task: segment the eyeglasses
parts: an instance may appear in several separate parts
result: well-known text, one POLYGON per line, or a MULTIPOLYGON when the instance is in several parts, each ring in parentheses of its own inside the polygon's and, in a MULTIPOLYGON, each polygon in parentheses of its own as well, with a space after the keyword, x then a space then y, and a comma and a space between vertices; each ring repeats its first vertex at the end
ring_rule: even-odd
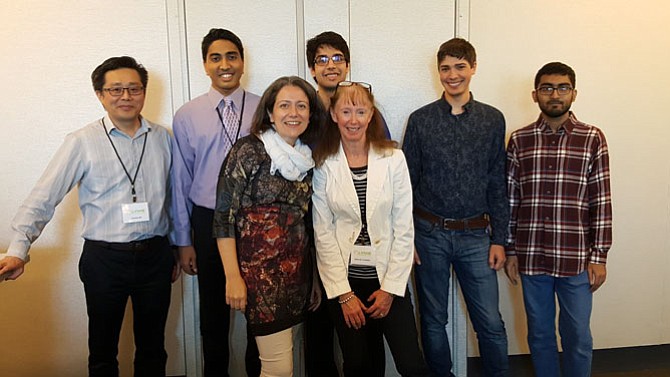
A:
POLYGON ((539 94, 547 96, 551 96, 554 92, 555 91, 557 92, 559 96, 563 96, 567 95, 571 93, 573 89, 570 85, 559 85, 558 87, 548 86, 543 86, 536 89, 539 94))
POLYGON ((145 88, 141 86, 132 86, 130 87, 121 87, 103 88, 102 90, 107 92, 113 97, 118 97, 122 96, 125 90, 128 90, 129 95, 134 96, 140 95, 140 94, 144 93, 145 88))
POLYGON ((367 90, 371 93, 372 93, 372 88, 371 84, 363 82, 345 81, 343 81, 337 84, 338 88, 341 87, 350 87, 356 85, 361 87, 367 90))
POLYGON ((344 55, 340 54, 336 54, 331 57, 330 57, 326 55, 320 55, 315 58, 314 62, 316 65, 323 66, 327 65, 330 60, 336 65, 345 63, 346 61, 344 55))

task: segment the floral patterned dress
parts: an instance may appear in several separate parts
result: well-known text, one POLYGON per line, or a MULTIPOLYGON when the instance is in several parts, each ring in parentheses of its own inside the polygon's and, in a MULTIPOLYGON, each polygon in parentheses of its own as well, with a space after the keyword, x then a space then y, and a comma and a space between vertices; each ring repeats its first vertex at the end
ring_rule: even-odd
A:
POLYGON ((275 176, 270 174, 271 159, 266 152, 263 143, 253 134, 240 139, 233 147, 223 164, 219 177, 213 231, 215 238, 236 238, 238 262, 241 274, 247 286, 247 303, 245 315, 255 337, 279 332, 301 322, 308 295, 308 280, 309 274, 306 261, 308 243, 304 220, 312 192, 312 172, 302 181, 290 181, 283 178, 277 171, 275 176))

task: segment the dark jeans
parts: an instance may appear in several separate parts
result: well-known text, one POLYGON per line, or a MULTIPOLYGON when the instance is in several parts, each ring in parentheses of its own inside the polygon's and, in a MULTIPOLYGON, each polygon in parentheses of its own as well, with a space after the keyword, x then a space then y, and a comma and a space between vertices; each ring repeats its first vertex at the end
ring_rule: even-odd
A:
POLYGON ((415 216, 415 247, 422 263, 415 267, 415 273, 421 318, 422 340, 426 359, 433 373, 437 376, 452 376, 451 349, 445 328, 448 322, 448 304, 453 300, 449 297, 450 275, 452 265, 458 279, 473 327, 476 332, 485 375, 492 377, 509 377, 506 330, 499 309, 499 299, 497 273, 488 266, 490 239, 486 229, 445 230, 420 217, 415 216))
POLYGON ((321 304, 316 311, 306 311, 305 320, 305 359, 306 375, 310 377, 339 377, 339 373, 334 358, 334 325, 328 311, 327 299, 325 291, 319 279, 319 284, 322 295, 322 299, 321 304))
POLYGON ((171 287, 171 276, 174 265, 173 253, 165 236, 152 239, 147 250, 137 251, 127 251, 113 250, 86 240, 79 264, 79 275, 84 285, 89 323, 89 377, 115 377, 119 375, 117 356, 120 331, 128 298, 131 299, 133 311, 133 328, 135 344, 134 376, 139 377, 164 377, 167 354, 164 347, 164 334, 170 301, 171 287))
MULTIPOLYGON (((366 324, 360 329, 348 328, 345 322, 341 307, 337 298, 328 301, 329 310, 334 321, 343 355, 344 363, 343 367, 344 375, 348 377, 367 376, 365 377, 385 376, 385 352, 383 338, 386 338, 398 372, 403 376, 431 376, 418 344, 418 334, 416 328, 413 308, 408 289, 403 297, 394 297, 391 308, 387 316, 381 319, 372 319, 366 315, 366 324)), ((368 297, 380 287, 378 279, 355 279, 349 278, 349 282, 354 294, 367 306, 371 305, 367 301, 368 297)))
MULTIPOLYGON (((212 234, 213 210, 198 206, 194 206, 192 212, 191 223, 193 230, 193 245, 195 249, 198 274, 200 321, 204 361, 204 377, 221 377, 228 376, 229 356, 229 341, 230 307, 225 301, 225 276, 222 263, 216 241, 212 234)), ((253 337, 250 337, 247 346, 245 360, 248 376, 253 377, 259 376, 260 371, 260 364, 257 347, 253 337)))

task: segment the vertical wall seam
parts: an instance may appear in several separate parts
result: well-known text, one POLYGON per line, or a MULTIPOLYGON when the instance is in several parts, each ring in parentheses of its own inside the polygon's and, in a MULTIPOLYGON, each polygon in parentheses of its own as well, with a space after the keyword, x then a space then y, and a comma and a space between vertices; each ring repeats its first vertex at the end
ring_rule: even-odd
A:
MULTIPOLYGON (((166 29, 167 33, 169 85, 167 85, 169 91, 171 104, 170 108, 172 115, 180 107, 191 98, 190 87, 190 77, 186 11, 186 0, 165 0, 166 29)), ((201 377, 201 371, 198 323, 199 311, 197 304, 197 285, 194 277, 188 277, 181 280, 182 307, 183 345, 182 353, 184 358, 185 375, 193 377, 201 377)))
POLYGON ((470 32, 470 12, 471 4, 470 0, 455 0, 455 8, 454 29, 454 33, 455 37, 460 37, 469 40, 470 32))
POLYGON ((304 0, 296 0, 296 40, 297 44, 296 48, 297 58, 297 69, 298 75, 304 79, 306 79, 305 49, 306 47, 305 27, 304 0))

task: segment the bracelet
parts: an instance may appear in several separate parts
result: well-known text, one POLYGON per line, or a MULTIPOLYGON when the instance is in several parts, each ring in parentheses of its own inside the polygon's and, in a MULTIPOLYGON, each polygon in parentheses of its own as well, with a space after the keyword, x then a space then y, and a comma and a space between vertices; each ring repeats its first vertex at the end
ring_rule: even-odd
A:
POLYGON ((342 300, 338 300, 339 305, 340 304, 344 304, 351 300, 351 299, 356 296, 355 295, 353 292, 350 296, 342 300))

